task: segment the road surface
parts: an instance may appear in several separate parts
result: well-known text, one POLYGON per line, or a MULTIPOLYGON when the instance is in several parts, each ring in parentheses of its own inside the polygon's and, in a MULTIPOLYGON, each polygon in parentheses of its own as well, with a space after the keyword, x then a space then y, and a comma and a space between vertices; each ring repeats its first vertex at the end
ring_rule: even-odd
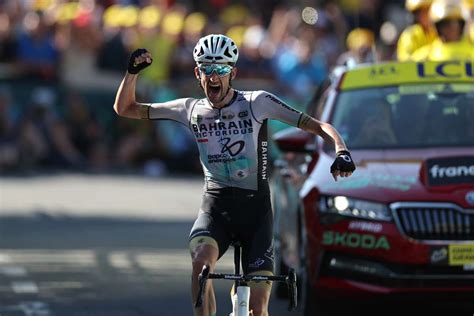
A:
MULTIPOLYGON (((182 315, 192 315, 190 293, 190 260, 187 248, 187 237, 200 204, 203 183, 201 177, 185 178, 149 178, 130 176, 53 175, 47 176, 2 178, 0 192, 0 316, 27 315, 83 316, 182 315)), ((231 284, 224 281, 215 281, 219 315, 229 315, 231 307, 228 293, 231 284)), ((232 272, 232 253, 230 252, 219 261, 219 272, 232 272)), ((286 302, 272 301, 272 315, 297 315, 285 312, 286 302)))
MULTIPOLYGON (((124 316, 147 315, 172 316, 192 315, 190 293, 190 260, 187 248, 187 237, 199 206, 203 182, 201 177, 171 178, 148 178, 136 176, 120 176, 55 174, 50 176, 8 177, 0 178, 0 316, 124 316)), ((459 309, 456 304, 438 306, 436 302, 388 305, 373 302, 356 310, 351 306, 339 315, 414 315, 473 316, 474 308, 459 309)), ((230 314, 229 284, 224 281, 215 281, 218 305, 218 316, 230 314)), ((286 311, 287 302, 273 297, 270 306, 270 316, 302 315, 300 310, 291 312, 286 311)), ((228 252, 219 262, 218 272, 232 272, 232 253, 228 252)), ((335 303, 334 308, 348 305, 344 301, 335 303)), ((336 315, 331 307, 327 315, 336 315)))

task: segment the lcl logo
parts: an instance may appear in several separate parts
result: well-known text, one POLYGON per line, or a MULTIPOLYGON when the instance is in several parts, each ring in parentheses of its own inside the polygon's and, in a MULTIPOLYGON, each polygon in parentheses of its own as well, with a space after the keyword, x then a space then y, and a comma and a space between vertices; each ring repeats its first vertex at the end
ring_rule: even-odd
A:
POLYGON ((471 205, 474 205, 474 191, 469 191, 466 195, 465 200, 466 198, 467 203, 471 205))
POLYGON ((417 63, 417 68, 418 76, 424 78, 444 77, 451 78, 456 78, 460 77, 464 75, 468 77, 474 77, 473 65, 471 62, 451 61, 440 63, 433 67, 428 67, 423 63, 417 63))

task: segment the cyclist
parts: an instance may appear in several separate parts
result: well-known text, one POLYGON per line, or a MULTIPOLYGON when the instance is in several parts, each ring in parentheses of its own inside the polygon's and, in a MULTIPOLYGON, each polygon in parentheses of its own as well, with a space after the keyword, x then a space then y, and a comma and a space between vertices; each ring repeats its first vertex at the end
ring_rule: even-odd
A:
POLYGON ((429 18, 429 10, 433 0, 406 0, 405 5, 406 9, 412 13, 414 18, 415 23, 407 27, 400 36, 397 45, 397 57, 399 61, 406 61, 410 59, 412 54, 418 49, 434 41, 436 37, 436 31, 432 24, 431 20, 429 18))
MULTIPOLYGON (((267 160, 268 152, 266 136, 267 119, 277 119, 320 136, 335 144, 336 158, 330 169, 334 178, 350 176, 356 168, 343 140, 334 128, 292 108, 270 93, 263 91, 239 91, 231 87, 237 71, 238 48, 232 39, 223 35, 212 34, 201 38, 195 46, 193 54, 196 65, 194 73, 206 97, 201 99, 184 98, 162 103, 140 103, 134 98, 138 72, 152 63, 152 56, 146 49, 138 49, 131 54, 127 72, 117 92, 114 108, 119 115, 137 119, 171 119, 185 124, 195 136, 205 177, 205 192, 200 210, 189 237, 189 244, 192 261, 192 298, 196 299, 198 288, 198 276, 204 264, 210 266, 212 272, 217 262, 233 241, 240 241, 242 248, 242 267, 245 274, 258 274, 271 275, 273 270, 272 217, 269 189, 267 181, 268 171, 267 160)), ((251 285, 250 307, 255 315, 267 315, 271 284, 260 282, 251 285)), ((216 305, 212 284, 208 282, 203 307, 194 310, 196 315, 216 315, 216 305)))

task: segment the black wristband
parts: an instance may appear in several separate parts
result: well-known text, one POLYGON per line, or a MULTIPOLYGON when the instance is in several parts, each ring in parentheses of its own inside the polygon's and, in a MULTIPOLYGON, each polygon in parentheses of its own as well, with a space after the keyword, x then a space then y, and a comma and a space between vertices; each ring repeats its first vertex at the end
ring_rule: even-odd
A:
POLYGON ((351 155, 349 151, 345 150, 341 150, 337 152, 336 155, 336 156, 345 155, 349 155, 347 156, 351 157, 351 155))

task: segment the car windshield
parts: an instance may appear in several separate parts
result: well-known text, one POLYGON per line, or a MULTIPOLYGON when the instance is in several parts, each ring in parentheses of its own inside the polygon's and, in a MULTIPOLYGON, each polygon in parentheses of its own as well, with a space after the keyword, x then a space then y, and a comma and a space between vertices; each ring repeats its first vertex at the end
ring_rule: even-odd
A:
POLYGON ((339 131, 349 147, 355 149, 409 148, 418 147, 474 146, 474 84, 443 84, 405 85, 393 87, 386 87, 345 91, 338 96, 336 106, 330 123, 339 131))

